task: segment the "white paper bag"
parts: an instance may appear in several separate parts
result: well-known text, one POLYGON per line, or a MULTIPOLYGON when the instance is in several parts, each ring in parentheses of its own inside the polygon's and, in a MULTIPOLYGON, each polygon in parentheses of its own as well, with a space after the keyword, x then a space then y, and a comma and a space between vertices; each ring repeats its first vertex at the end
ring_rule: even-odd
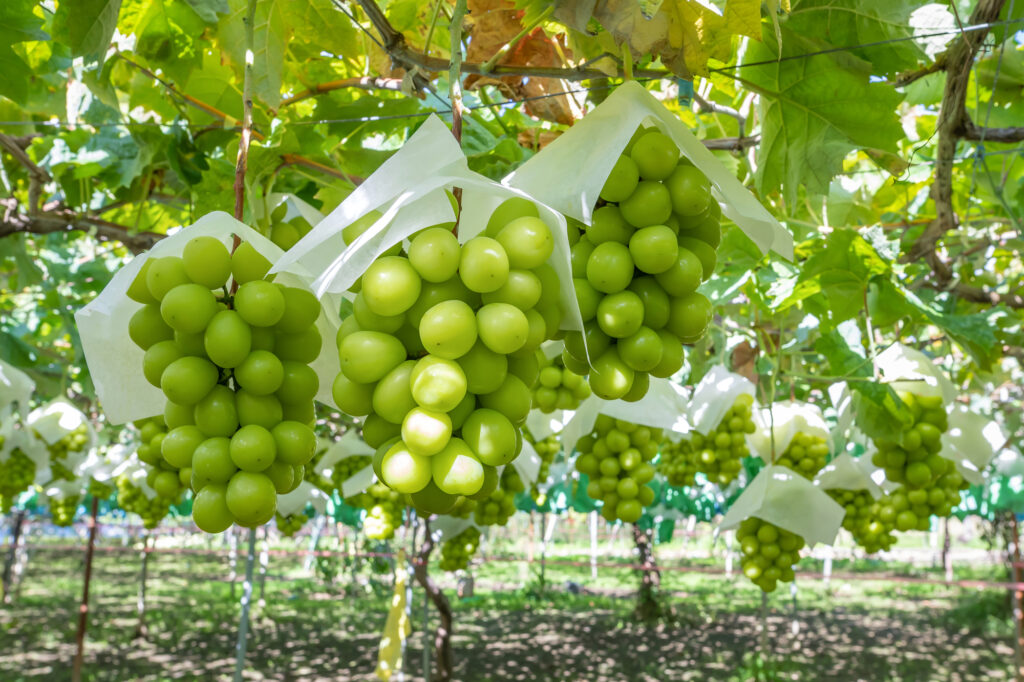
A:
POLYGON ((843 453, 831 461, 819 472, 814 481, 822 490, 838 489, 855 491, 862 490, 868 491, 874 499, 880 498, 884 492, 871 477, 872 468, 869 461, 866 465, 863 459, 854 458, 847 453, 843 453))
POLYGON ((831 545, 841 525, 846 510, 812 482, 785 467, 772 465, 764 467, 732 505, 719 526, 723 530, 735 527, 747 518, 756 517, 803 537, 809 547, 819 543, 831 545))
POLYGON ((441 515, 431 522, 431 530, 436 542, 443 542, 449 540, 470 527, 474 527, 477 525, 469 518, 464 518, 441 515))
MULTIPOLYGON (((87 361, 99 400, 108 419, 113 424, 121 424, 163 413, 166 401, 162 391, 148 382, 142 372, 144 351, 133 343, 127 333, 129 318, 143 306, 127 297, 126 292, 148 258, 182 255, 185 245, 194 237, 209 236, 217 238, 230 249, 234 233, 274 264, 284 253, 267 238, 223 212, 217 211, 203 216, 194 224, 160 241, 149 251, 139 255, 118 271, 100 295, 75 315, 87 361)), ((320 385, 316 400, 332 406, 331 387, 340 367, 334 342, 339 324, 338 313, 340 299, 325 300, 317 326, 323 340, 320 356, 311 365, 319 377, 320 385)), ((295 265, 274 280, 290 286, 310 288, 311 275, 295 265)))
POLYGON ((325 494, 307 481, 302 481, 296 489, 284 495, 278 496, 277 503, 277 512, 286 517, 300 512, 305 509, 307 504, 312 504, 317 513, 324 514, 326 509, 327 498, 325 494))
POLYGON ((904 391, 923 396, 941 396, 945 405, 950 403, 956 398, 956 389, 941 368, 937 366, 933 360, 918 350, 899 344, 894 344, 883 351, 877 356, 876 363, 882 374, 883 379, 897 391, 904 391))
POLYGON ((723 214, 730 219, 764 252, 771 250, 789 260, 793 259, 793 237, 739 181, 687 128, 681 121, 638 83, 630 81, 621 85, 601 104, 502 181, 506 184, 518 188, 557 210, 589 225, 593 209, 608 175, 637 128, 650 120, 665 134, 674 140, 682 152, 711 182, 715 197, 722 205, 723 214))
POLYGON ((732 408, 737 398, 744 394, 755 397, 755 385, 741 375, 730 372, 723 366, 716 364, 704 377, 696 387, 690 400, 687 412, 688 421, 698 433, 705 435, 718 426, 727 412, 732 408))
MULTIPOLYGON (((343 459, 354 456, 370 456, 374 455, 374 449, 365 443, 355 429, 350 429, 337 441, 328 446, 327 450, 317 463, 314 470, 318 474, 326 478, 330 479, 336 464, 343 459)), ((348 479, 343 482, 341 493, 343 497, 349 497, 365 490, 372 484, 375 478, 372 465, 364 468, 348 479)))
POLYGON ((30 397, 35 388, 35 383, 27 374, 4 361, 0 358, 0 408, 5 408, 16 403, 20 413, 24 414, 28 410, 30 397))
MULTIPOLYGON (((294 194, 288 193, 271 193, 266 200, 266 210, 272 214, 282 204, 286 206, 286 211, 283 217, 283 222, 289 222, 295 218, 300 217, 307 221, 311 227, 315 227, 324 217, 317 209, 294 194)), ((253 204, 253 218, 258 221, 264 218, 263 206, 258 201, 253 204)))
POLYGON ((670 431, 686 432, 689 428, 685 416, 686 406, 682 387, 667 379, 651 378, 649 391, 641 400, 632 403, 619 400, 608 401, 592 395, 582 402, 562 431, 561 439, 567 452, 571 451, 579 440, 592 432, 598 415, 603 414, 616 419, 670 431))
MULTIPOLYGON (((58 398, 45 405, 38 407, 29 414, 26 420, 27 427, 36 433, 48 445, 52 445, 60 440, 65 436, 84 425, 87 431, 87 442, 78 452, 68 452, 68 461, 77 461, 77 456, 81 455, 82 459, 96 447, 97 441, 96 431, 84 413, 68 401, 62 398, 58 398)), ((70 464, 64 463, 70 468, 70 464)))
POLYGON ((966 480, 974 484, 981 483, 989 464, 996 455, 1007 443, 1007 437, 1000 425, 989 418, 971 411, 966 405, 956 404, 949 414, 949 428, 942 436, 942 447, 941 455, 955 462, 966 480))
POLYGON ((826 423, 819 407, 812 404, 793 401, 776 402, 773 406, 754 410, 753 419, 757 428, 754 433, 747 435, 747 441, 752 452, 768 463, 773 461, 772 440, 774 434, 774 458, 782 456, 798 433, 820 437, 827 440, 829 435, 826 423))

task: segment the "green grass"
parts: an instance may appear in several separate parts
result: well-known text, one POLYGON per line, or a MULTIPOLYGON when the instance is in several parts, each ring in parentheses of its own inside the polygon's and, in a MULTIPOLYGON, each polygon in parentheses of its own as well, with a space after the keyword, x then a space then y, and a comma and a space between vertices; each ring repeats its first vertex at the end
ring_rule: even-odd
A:
MULTIPOLYGON (((539 565, 486 560, 474 570, 476 591, 472 599, 457 600, 452 576, 435 575, 454 602, 456 680, 688 680, 805 679, 856 680, 1009 679, 1013 651, 1007 594, 1002 590, 960 589, 939 585, 834 579, 827 588, 821 580, 799 579, 795 601, 786 587, 769 597, 763 649, 761 593, 739 576, 664 571, 663 597, 673 611, 670 620, 650 627, 635 622, 631 613, 637 578, 631 569, 602 567, 596 580, 590 580, 589 566, 546 566, 544 591, 539 590, 539 565), (587 592, 572 595, 565 588, 568 581, 583 585, 587 592)), ((226 558, 154 553, 150 562, 146 640, 133 640, 139 560, 137 553, 100 553, 95 564, 85 670, 87 680, 156 680, 229 679, 233 667, 240 583, 232 599, 226 558)), ((304 573, 297 557, 272 557, 263 606, 255 607, 246 679, 302 680, 311 679, 371 680, 391 589, 389 576, 371 573, 369 562, 327 561, 337 571, 333 585, 304 573)), ((75 620, 81 589, 81 553, 34 551, 20 597, 14 606, 0 609, 0 678, 4 680, 66 680, 74 651, 75 620)), ((417 585, 412 606, 414 631, 406 654, 414 679, 420 679, 423 601, 417 585)), ((1002 580, 1006 576, 998 566, 958 567, 958 576, 1002 580)), ((885 564, 887 572, 942 578, 937 569, 885 564)), ((860 561, 835 564, 836 572, 876 571, 883 567, 860 561)), ((586 553, 561 545, 557 559, 586 562, 586 553)), ((804 570, 821 570, 805 559, 804 570)), ((713 567, 712 560, 686 562, 713 567)))

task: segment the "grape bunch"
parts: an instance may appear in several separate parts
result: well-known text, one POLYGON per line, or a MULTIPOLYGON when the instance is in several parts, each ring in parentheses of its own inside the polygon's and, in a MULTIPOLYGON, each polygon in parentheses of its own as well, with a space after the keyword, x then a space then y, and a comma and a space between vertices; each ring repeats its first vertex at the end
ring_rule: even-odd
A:
POLYGON ((656 468, 659 473, 663 475, 671 486, 678 487, 687 487, 696 485, 695 474, 699 471, 696 454, 693 450, 689 439, 684 438, 678 442, 668 440, 661 445, 660 457, 656 468))
POLYGON ((304 479, 311 484, 330 496, 334 489, 333 482, 318 472, 317 468, 320 461, 328 449, 319 447, 310 460, 304 467, 304 479))
POLYGON ((947 462, 948 469, 929 488, 911 488, 907 485, 901 486, 882 498, 879 516, 884 522, 892 524, 899 531, 917 530, 924 531, 930 529, 930 516, 948 517, 961 500, 961 491, 969 488, 968 484, 956 469, 953 461, 943 459, 947 462))
POLYGON ((114 486, 108 483, 99 481, 90 476, 87 488, 87 493, 93 497, 104 500, 110 497, 114 490, 114 486))
POLYGON ((366 467, 371 465, 372 459, 369 455, 361 455, 347 457, 335 463, 331 473, 331 481, 334 487, 340 493, 344 482, 366 467))
POLYGON ((275 521, 278 529, 285 537, 293 537, 303 526, 308 521, 310 517, 302 512, 284 516, 278 512, 275 515, 275 521))
POLYGON ((681 155, 673 139, 656 130, 640 128, 618 160, 600 192, 601 204, 593 213, 591 225, 572 247, 573 282, 585 326, 584 332, 567 332, 563 357, 567 369, 587 375, 593 392, 603 399, 639 400, 647 392, 650 376, 668 378, 683 365, 683 344, 691 344, 703 337, 712 314, 710 301, 696 290, 711 275, 717 260, 716 250, 721 240, 720 207, 712 197, 709 179, 681 155))
POLYGON ((750 517, 741 522, 737 530, 737 539, 740 543, 742 554, 742 570, 745 576, 765 592, 775 591, 778 582, 792 582, 795 576, 793 568, 800 559, 800 551, 806 543, 800 536, 755 517, 750 517))
POLYGON ((786 467, 806 478, 812 480, 817 473, 825 467, 829 451, 825 438, 800 432, 795 435, 786 451, 775 460, 774 464, 786 467))
MULTIPOLYGON (((158 416, 135 422, 142 442, 136 452, 147 473, 146 482, 156 492, 159 497, 168 500, 168 504, 176 504, 185 488, 189 487, 191 476, 191 463, 184 467, 178 467, 162 456, 163 443, 169 433, 163 417, 158 416)), ((154 514, 147 509, 151 516, 154 514)))
POLYGON ((448 512, 448 516, 459 518, 468 519, 472 517, 478 505, 477 501, 461 496, 452 509, 448 512))
POLYGON ((466 569, 478 548, 481 536, 480 531, 476 527, 470 526, 442 544, 441 551, 440 566, 443 571, 452 572, 466 569))
POLYGON ((74 521, 81 498, 81 495, 70 495, 62 498, 50 498, 48 503, 53 523, 58 526, 63 527, 71 526, 74 521))
POLYGON ((557 457, 561 449, 561 444, 559 438, 555 435, 550 435, 545 438, 534 443, 534 448, 540 458, 541 462, 537 477, 537 482, 544 482, 548 480, 550 473, 550 467, 557 457))
POLYGON ((287 220, 288 206, 287 202, 283 202, 275 208, 271 215, 271 225, 269 235, 271 241, 284 251, 288 250, 311 230, 311 226, 307 220, 300 215, 287 220))
POLYGON ((368 538, 375 540, 386 540, 393 537, 396 528, 402 524, 404 504, 402 495, 390 489, 381 482, 376 481, 364 492, 345 500, 347 504, 359 508, 365 509, 367 513, 363 521, 364 532, 368 538))
POLYGON ((0 461, 0 509, 6 514, 10 509, 15 497, 29 488, 34 481, 36 470, 35 462, 30 458, 19 448, 13 448, 6 460, 0 461))
POLYGON ((868 555, 889 549, 896 539, 892 532, 894 524, 891 520, 887 522, 880 517, 884 501, 875 499, 867 490, 830 489, 825 491, 838 503, 844 507, 845 513, 842 524, 843 528, 850 532, 855 543, 864 548, 868 555))
POLYGON ((480 526, 493 525, 505 526, 510 518, 516 512, 515 501, 515 495, 525 491, 525 486, 515 468, 507 465, 502 471, 497 487, 485 498, 478 500, 474 512, 474 519, 476 524, 480 526))
POLYGON ((118 506, 126 512, 137 514, 141 518, 146 529, 154 529, 168 513, 172 505, 177 503, 177 499, 156 494, 152 498, 147 496, 142 489, 135 485, 128 475, 120 475, 116 481, 118 506))
POLYGON ((650 463, 658 453, 663 434, 662 430, 614 419, 605 415, 598 415, 592 434, 580 439, 576 446, 579 455, 575 464, 576 470, 590 478, 586 493, 592 498, 603 500, 602 515, 608 521, 618 520, 633 524, 640 519, 644 507, 654 502, 655 492, 648 484, 653 478, 656 470, 650 463))
MULTIPOLYGON (((560 317, 558 276, 547 261, 553 252, 554 238, 532 202, 509 200, 495 210, 484 233, 462 244, 447 226, 434 226, 415 234, 407 246, 395 245, 368 267, 354 288, 353 314, 344 321, 337 337, 341 370, 332 388, 335 401, 346 414, 364 417, 363 440, 376 449, 374 471, 389 488, 406 495, 419 511, 447 513, 460 496, 488 496, 497 482, 496 467, 510 463, 522 450, 521 428, 532 406, 532 389, 539 371, 536 349, 558 331, 560 317)), ((361 220, 344 239, 349 243, 368 226, 361 220)))
POLYGON ((543 352, 538 350, 537 357, 541 368, 538 377, 538 382, 533 395, 533 407, 545 413, 550 413, 557 409, 566 410, 575 410, 583 400, 591 395, 591 388, 584 377, 564 367, 561 355, 553 359, 547 357, 543 352))
MULTIPOLYGON (((189 482, 194 493, 193 519, 204 532, 219 533, 234 524, 254 528, 274 518, 278 495, 292 491, 304 478, 304 467, 316 449, 313 400, 320 382, 310 365, 320 354, 321 338, 315 324, 320 314, 320 303, 308 290, 276 284, 266 277, 271 264, 247 242, 241 242, 232 254, 219 239, 202 236, 189 240, 181 257, 148 258, 127 293, 142 306, 129 321, 129 336, 145 353, 142 372, 150 383, 161 388, 167 399, 164 417, 168 431, 160 442, 160 458, 179 472, 190 470, 189 482)), ((169 470, 155 475, 152 486, 161 494, 170 492, 169 470)))
MULTIPOLYGON (((87 424, 83 423, 66 433, 59 439, 53 443, 47 445, 51 463, 51 471, 53 479, 71 481, 76 478, 75 474, 68 466, 68 454, 81 452, 88 445, 89 437, 87 424)), ((45 442, 37 432, 36 436, 45 442)))

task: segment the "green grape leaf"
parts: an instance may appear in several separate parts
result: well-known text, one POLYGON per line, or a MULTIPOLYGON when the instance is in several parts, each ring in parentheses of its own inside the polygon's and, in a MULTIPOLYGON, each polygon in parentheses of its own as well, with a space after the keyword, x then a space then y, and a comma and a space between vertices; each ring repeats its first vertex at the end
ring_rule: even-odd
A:
POLYGON ((0 45, 9 45, 25 41, 46 40, 50 37, 42 29, 44 22, 42 18, 34 14, 33 9, 38 3, 31 0, 5 0, 0 6, 0 45))
POLYGON ((69 46, 73 55, 85 57, 89 62, 102 58, 108 47, 117 23, 121 0, 73 0, 59 3, 53 22, 53 38, 69 46))
POLYGON ((921 5, 913 0, 796 0, 785 20, 786 29, 809 36, 817 35, 823 40, 837 47, 853 46, 886 41, 894 41, 886 44, 850 49, 851 53, 873 64, 881 73, 890 74, 912 68, 925 58, 924 51, 910 39, 914 34, 909 15, 921 5))
MULTIPOLYGON (((283 0, 264 0, 257 4, 255 11, 252 80, 252 94, 261 100, 271 109, 277 109, 281 100, 281 88, 287 42, 291 34, 291 21, 297 12, 293 6, 300 3, 288 3, 283 0)), ((218 27, 218 35, 221 47, 240 71, 245 65, 246 39, 244 21, 248 7, 248 0, 229 0, 231 12, 221 18, 218 27)))
MULTIPOLYGON (((756 185, 763 194, 781 189, 787 203, 796 203, 798 188, 803 185, 810 194, 827 194, 831 179, 842 170, 842 159, 853 149, 866 148, 897 152, 896 142, 905 137, 895 110, 902 97, 890 85, 870 82, 870 64, 852 55, 842 52, 778 61, 778 42, 766 26, 762 43, 751 42, 742 60, 750 66, 738 70, 738 80, 761 95, 759 107, 762 120, 762 140, 757 153, 756 185)), ((830 47, 827 43, 782 27, 783 57, 794 57, 830 47)))
POLYGON ((30 82, 32 75, 29 67, 13 50, 10 46, 0 43, 0 95, 5 97, 20 105, 25 104, 28 96, 30 82))
POLYGON ((230 10, 227 0, 185 0, 199 16, 206 22, 210 24, 216 24, 220 15, 227 14, 230 10))

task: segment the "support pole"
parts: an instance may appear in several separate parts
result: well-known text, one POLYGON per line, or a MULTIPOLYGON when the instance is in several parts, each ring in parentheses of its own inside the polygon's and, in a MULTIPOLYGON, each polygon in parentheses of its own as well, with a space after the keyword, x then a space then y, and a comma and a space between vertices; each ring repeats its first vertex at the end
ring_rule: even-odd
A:
MULTIPOLYGON (((1024 682, 1024 592, 1018 589, 1014 591, 1012 607, 1015 631, 1015 656, 1014 677, 1017 682, 1024 682)), ((1016 513, 1011 513, 1012 545, 1013 568, 1012 573, 1014 582, 1020 583, 1022 578, 1021 573, 1021 556, 1019 527, 1016 513)))
POLYGON ((321 535, 326 524, 326 515, 321 514, 317 516, 311 536, 309 547, 309 552, 306 557, 304 564, 304 571, 308 573, 312 571, 313 564, 315 560, 315 553, 318 548, 321 535))
POLYGON ((598 553, 597 549, 598 525, 598 516, 596 511, 590 511, 589 516, 590 544, 590 553, 591 575, 592 580, 596 580, 598 575, 597 568, 597 557, 598 553))
POLYGON ((946 582, 952 582, 953 578, 953 574, 951 550, 951 539, 949 525, 950 520, 948 517, 943 519, 943 534, 942 557, 942 563, 946 582))
POLYGON ((82 668, 84 660, 84 646, 88 617, 88 609, 93 557, 98 524, 97 520, 99 499, 94 496, 92 498, 90 516, 88 520, 88 541, 86 551, 84 570, 83 595, 79 611, 79 619, 76 639, 77 649, 73 664, 72 675, 72 682, 82 682, 82 668))
POLYGON ((264 531, 259 558, 259 597, 258 604, 261 609, 265 606, 265 589, 269 560, 269 550, 268 552, 269 541, 268 537, 269 531, 269 526, 264 526, 264 531))
POLYGON ((145 639, 147 635, 147 629, 145 623, 146 601, 146 591, 148 567, 148 563, 150 552, 149 542, 151 533, 147 532, 143 536, 143 543, 141 555, 140 575, 137 598, 137 624, 133 639, 141 638, 145 639))
POLYGON ((11 534, 11 541, 7 552, 3 569, 2 580, 2 598, 4 604, 9 604, 13 601, 12 592, 12 574, 16 559, 18 546, 24 523, 26 513, 24 509, 19 509, 14 516, 11 534))
POLYGON ((235 587, 237 576, 237 564, 238 544, 237 529, 233 526, 228 530, 229 538, 229 569, 230 597, 233 601, 235 598, 235 587))
POLYGON ((250 528, 248 539, 248 549, 244 582, 241 600, 241 612, 236 650, 236 662, 234 674, 234 682, 242 682, 246 656, 249 627, 249 617, 253 584, 253 573, 255 558, 256 530, 250 528))

